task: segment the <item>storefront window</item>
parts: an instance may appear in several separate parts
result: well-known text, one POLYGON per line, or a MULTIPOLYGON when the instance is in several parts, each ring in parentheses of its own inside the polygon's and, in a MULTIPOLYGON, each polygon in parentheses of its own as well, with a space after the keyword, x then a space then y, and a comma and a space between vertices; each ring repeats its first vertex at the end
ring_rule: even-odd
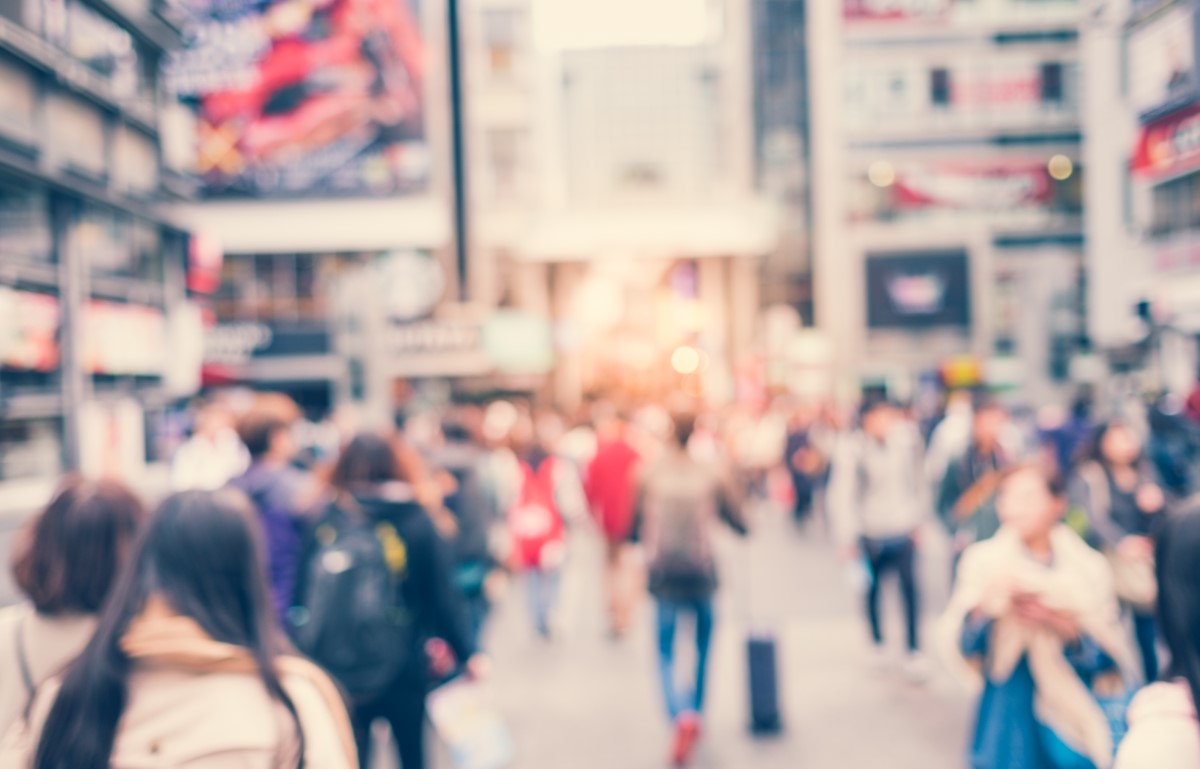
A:
POLYGON ((49 263, 53 261, 52 237, 49 216, 49 202, 45 191, 28 185, 19 186, 0 183, 0 260, 7 262, 40 263, 49 263))
POLYGON ((1200 172, 1180 178, 1155 187, 1152 194, 1153 206, 1152 234, 1156 236, 1165 236, 1184 231, 1200 228, 1200 172))
POLYGON ((337 280, 349 267, 367 262, 371 255, 355 254, 257 254, 253 255, 227 255, 222 268, 222 282, 215 298, 217 314, 220 320, 306 321, 325 322, 331 314, 330 305, 337 280))

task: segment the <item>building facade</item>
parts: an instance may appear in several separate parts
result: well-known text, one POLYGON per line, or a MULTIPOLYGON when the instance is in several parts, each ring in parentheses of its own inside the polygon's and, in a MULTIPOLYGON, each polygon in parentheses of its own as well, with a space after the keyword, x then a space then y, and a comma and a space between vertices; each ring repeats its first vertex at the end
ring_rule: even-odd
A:
POLYGON ((911 0, 846 0, 809 4, 814 276, 817 325, 836 343, 835 367, 844 393, 856 391, 864 381, 886 379, 908 392, 917 381, 1015 387, 1031 403, 1051 397, 1070 380, 1071 361, 1086 348, 1083 314, 1083 221, 1079 31, 1085 4, 1071 0, 911 0))
POLYGON ((199 364, 196 346, 185 343, 196 314, 187 301, 189 279, 199 279, 199 263, 188 260, 192 243, 185 229, 159 214, 156 202, 186 193, 187 186, 163 147, 158 63, 180 41, 172 6, 150 0, 115 3, 87 0, 13 0, 0 4, 0 482, 6 506, 43 499, 39 482, 49 483, 65 469, 132 475, 157 458, 159 426, 174 399, 193 391, 199 364), (36 489, 28 499, 12 485, 23 482, 36 489))

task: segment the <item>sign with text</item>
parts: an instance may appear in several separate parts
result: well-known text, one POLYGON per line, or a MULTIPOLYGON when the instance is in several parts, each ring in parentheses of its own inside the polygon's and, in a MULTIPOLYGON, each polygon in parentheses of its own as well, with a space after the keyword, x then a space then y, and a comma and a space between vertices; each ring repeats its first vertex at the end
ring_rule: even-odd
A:
POLYGON ((945 327, 970 327, 970 290, 968 257, 965 251, 932 252, 869 255, 866 262, 868 326, 872 329, 888 329, 911 330, 945 327))

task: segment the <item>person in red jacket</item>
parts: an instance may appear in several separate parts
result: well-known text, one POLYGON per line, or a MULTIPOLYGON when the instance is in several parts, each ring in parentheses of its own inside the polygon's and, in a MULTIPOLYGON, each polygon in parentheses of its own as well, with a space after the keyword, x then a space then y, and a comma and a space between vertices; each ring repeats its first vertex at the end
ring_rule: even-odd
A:
POLYGON ((619 416, 599 426, 596 453, 586 471, 585 489, 589 505, 605 538, 607 559, 606 580, 609 616, 612 633, 619 637, 627 631, 633 609, 634 593, 628 565, 627 549, 633 535, 636 474, 641 458, 631 439, 629 423, 619 416))

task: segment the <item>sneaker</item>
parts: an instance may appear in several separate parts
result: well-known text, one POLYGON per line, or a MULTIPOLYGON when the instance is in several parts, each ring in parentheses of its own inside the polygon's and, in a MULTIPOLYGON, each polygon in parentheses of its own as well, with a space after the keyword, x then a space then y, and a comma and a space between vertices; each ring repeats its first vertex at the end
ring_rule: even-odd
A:
POLYGON ((868 654, 868 665, 870 670, 875 673, 880 674, 888 672, 893 667, 893 659, 888 649, 882 645, 872 646, 868 654))
POLYGON ((699 740, 701 728, 699 715, 693 712, 686 712, 679 716, 676 722, 675 738, 672 753, 672 762, 675 767, 685 767, 691 760, 696 744, 699 740))
POLYGON ((905 659, 904 668, 905 677, 913 684, 924 684, 931 678, 931 672, 929 664, 926 658, 919 652, 910 652, 905 659))

